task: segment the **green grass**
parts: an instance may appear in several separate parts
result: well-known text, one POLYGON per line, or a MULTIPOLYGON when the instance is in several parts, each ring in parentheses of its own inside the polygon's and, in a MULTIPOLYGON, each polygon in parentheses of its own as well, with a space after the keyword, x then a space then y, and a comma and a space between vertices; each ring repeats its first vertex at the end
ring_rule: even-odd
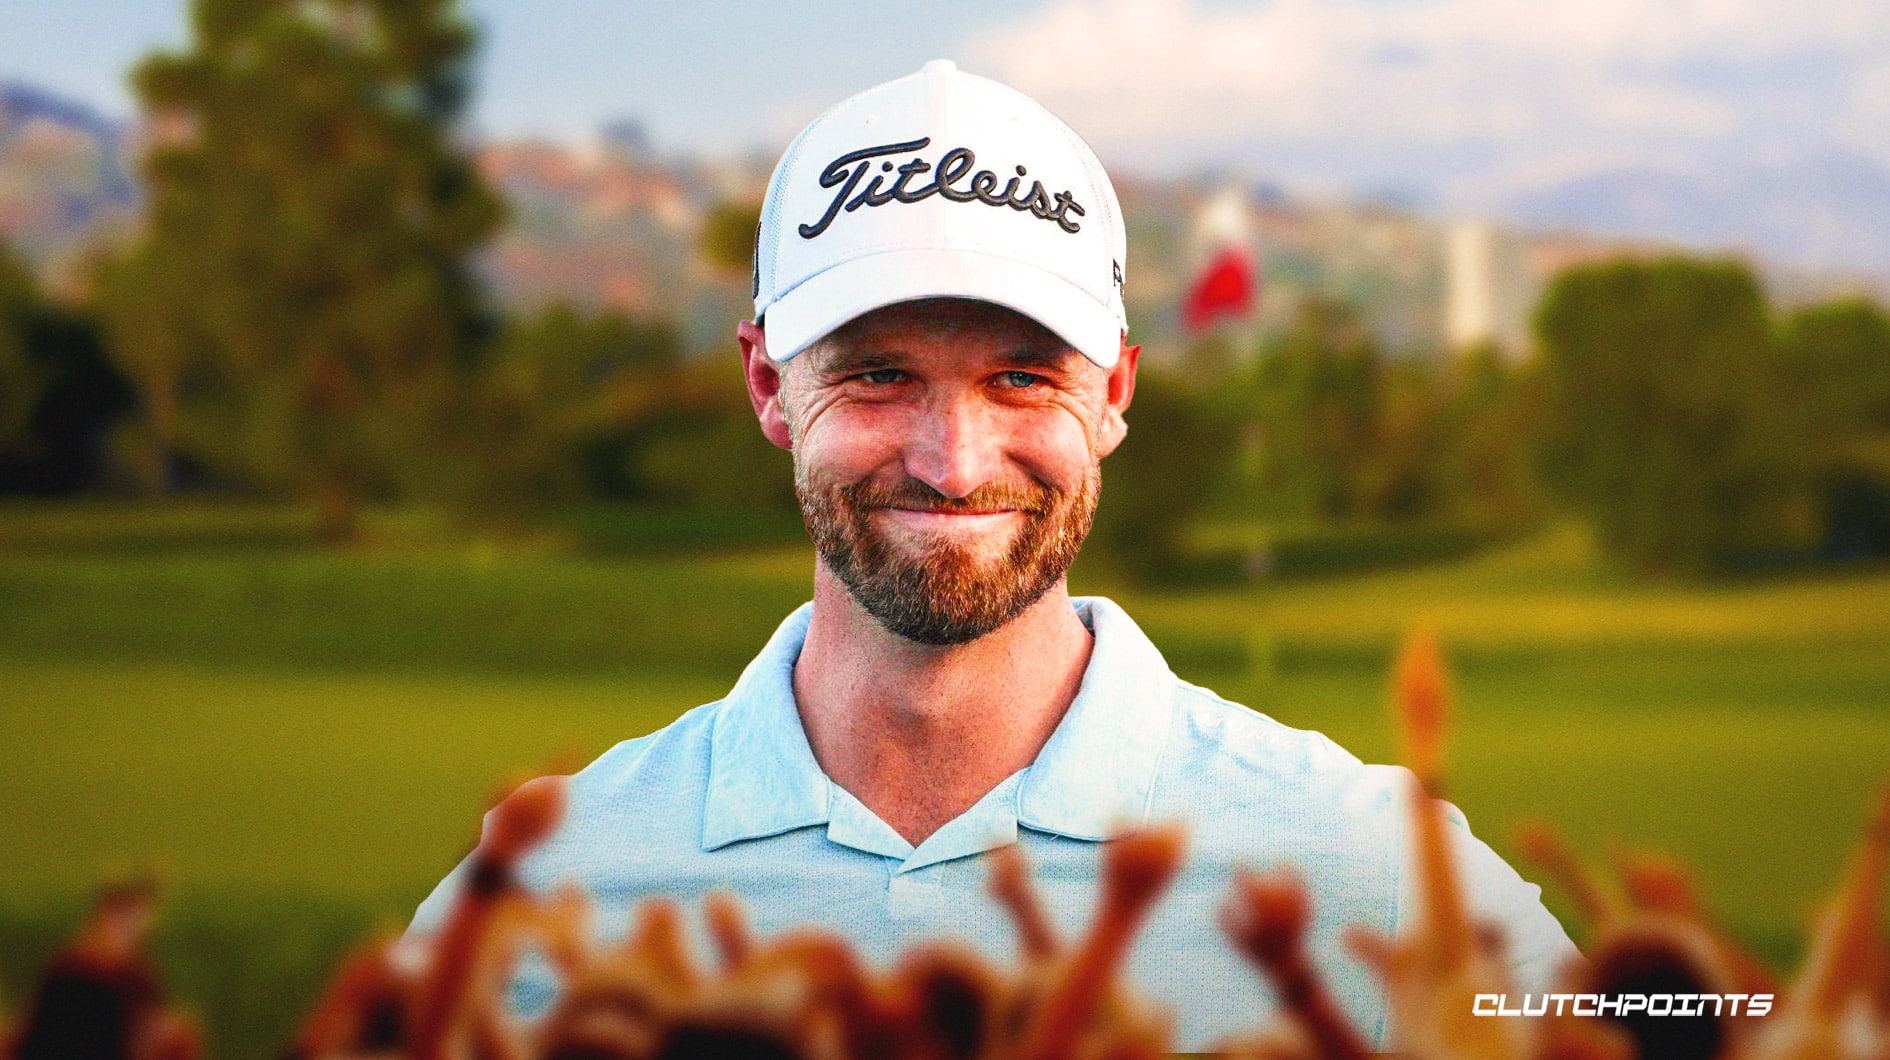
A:
POLYGON ((354 899, 410 901, 476 840, 479 816, 499 782, 522 768, 593 757, 615 741, 651 731, 674 717, 680 707, 717 698, 723 689, 703 678, 470 677, 212 672, 174 665, 94 666, 12 661, 0 667, 12 704, 0 719, 0 744, 34 750, 11 761, 1 796, 0 847, 30 856, 0 861, 0 895, 49 897, 83 891, 104 871, 129 869, 154 853, 178 886, 262 889, 290 886, 354 899))
MULTIPOLYGON (((313 545, 307 513, 267 506, 0 506, 0 747, 10 748, 0 796, 0 996, 14 997, 97 877, 158 857, 175 892, 159 952, 176 988, 204 1009, 221 1056, 263 1055, 279 1043, 340 946, 377 920, 396 922, 473 841, 479 811, 502 778, 561 755, 583 759, 723 693, 784 613, 808 593, 810 558, 804 544, 743 551, 678 549, 673 518, 645 519, 665 535, 660 549, 627 548, 620 531, 601 554, 567 531, 483 539, 417 513, 374 513, 366 546, 340 554, 313 545)), ((1451 655, 1458 698, 1450 788, 1477 830, 1503 852, 1518 820, 1549 819, 1598 861, 1615 846, 1668 850, 1697 867, 1709 902, 1738 932, 1777 960, 1793 958, 1807 910, 1834 878, 1890 762, 1890 572, 1855 571, 1712 586, 1630 583, 1598 566, 1580 533, 1561 529, 1455 561, 1395 571, 1184 592, 1131 591, 1078 569, 1074 585, 1121 599, 1186 676, 1292 724, 1321 729, 1370 761, 1393 756, 1383 676, 1398 639, 1416 622, 1436 628, 1451 655)))

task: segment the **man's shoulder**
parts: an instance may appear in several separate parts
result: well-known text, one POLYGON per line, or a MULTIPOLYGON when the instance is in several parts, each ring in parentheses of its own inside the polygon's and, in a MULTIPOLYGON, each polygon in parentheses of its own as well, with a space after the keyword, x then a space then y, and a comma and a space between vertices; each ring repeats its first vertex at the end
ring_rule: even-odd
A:
POLYGON ((541 873, 550 867, 570 868, 569 862, 587 862, 598 842, 611 847, 696 838, 689 832, 699 829, 703 793, 707 785, 711 743, 715 723, 727 700, 719 700, 693 708, 652 733, 619 742, 571 777, 565 823, 528 866, 527 876, 541 873))
POLYGON ((714 738, 714 726, 729 701, 719 699, 687 711, 661 728, 615 745, 571 777, 571 810, 566 824, 580 824, 600 811, 662 812, 663 804, 701 799, 701 793, 709 781, 709 748, 714 738))
MULTIPOLYGON (((594 890, 610 882, 611 874, 637 869, 651 851, 695 850, 700 842, 702 792, 706 782, 710 739, 724 699, 693 708, 652 733, 619 742, 569 778, 563 821, 547 840, 519 864, 517 877, 529 887, 542 890, 567 879, 594 890)), ((424 934, 438 927, 470 864, 470 856, 451 872, 417 910, 409 932, 424 934)))
POLYGON ((665 780, 674 780, 673 771, 690 769, 694 765, 705 764, 715 721, 727 700, 717 700, 688 710, 669 723, 647 734, 619 742, 573 776, 574 795, 587 794, 649 779, 653 774, 662 773, 665 780))
POLYGON ((1267 778, 1297 784, 1322 781, 1375 786, 1389 785, 1399 771, 1396 767, 1369 765, 1319 731, 1292 727, 1260 711, 1225 698, 1214 691, 1176 677, 1175 682, 1172 744, 1192 768, 1267 778))
POLYGON ((1295 727, 1177 677, 1172 697, 1173 708, 1154 809, 1196 822, 1205 842, 1213 837, 1235 844, 1251 843, 1260 832, 1279 837, 1318 834, 1321 844, 1362 844, 1387 855, 1396 848, 1381 841, 1397 826, 1401 767, 1367 764, 1321 732, 1295 727))

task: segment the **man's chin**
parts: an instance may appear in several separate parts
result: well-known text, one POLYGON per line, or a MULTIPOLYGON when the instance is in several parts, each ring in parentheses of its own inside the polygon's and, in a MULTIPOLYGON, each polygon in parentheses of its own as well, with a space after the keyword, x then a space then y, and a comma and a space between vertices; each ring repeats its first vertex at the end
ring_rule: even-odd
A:
POLYGON ((1032 592, 1021 584, 1002 553, 993 557, 979 557, 958 548, 931 548, 920 554, 906 555, 897 547, 891 550, 899 559, 866 578, 842 579, 855 599, 888 630, 906 639, 933 646, 950 646, 974 641, 1006 625, 1042 597, 1042 590, 1032 592))
POLYGON ((968 596, 963 585, 935 596, 909 591, 895 596, 854 594, 856 598, 883 627, 904 639, 934 647, 956 646, 977 640, 1009 624, 1025 611, 1037 598, 1026 601, 1013 599, 997 606, 998 601, 973 589, 968 596))

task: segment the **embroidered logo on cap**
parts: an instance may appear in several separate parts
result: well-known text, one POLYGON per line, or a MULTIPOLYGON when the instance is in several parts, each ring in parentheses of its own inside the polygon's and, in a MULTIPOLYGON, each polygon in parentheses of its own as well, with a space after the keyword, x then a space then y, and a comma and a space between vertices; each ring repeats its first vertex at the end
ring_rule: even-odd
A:
POLYGON ((930 136, 914 140, 857 149, 838 156, 821 171, 818 184, 823 188, 839 188, 822 217, 813 224, 800 224, 797 229, 802 238, 813 240, 827 230, 841 211, 852 212, 864 207, 877 207, 892 203, 917 203, 935 194, 954 202, 978 202, 995 207, 1006 207, 1052 222, 1068 233, 1080 232, 1080 224, 1072 218, 1087 214, 1068 189, 1050 194, 1039 179, 1025 188, 1022 182, 1029 175, 1024 165, 1015 165, 1014 174, 999 191, 999 175, 989 168, 971 172, 976 164, 976 155, 969 147, 955 147, 943 153, 933 165, 916 156, 898 167, 885 157, 918 152, 931 144, 930 136), (876 159, 882 159, 879 173, 854 194, 876 159), (909 187, 914 177, 930 172, 931 180, 918 188, 909 187), (889 187, 884 183, 891 172, 899 174, 889 187), (966 187, 953 186, 970 174, 966 187))

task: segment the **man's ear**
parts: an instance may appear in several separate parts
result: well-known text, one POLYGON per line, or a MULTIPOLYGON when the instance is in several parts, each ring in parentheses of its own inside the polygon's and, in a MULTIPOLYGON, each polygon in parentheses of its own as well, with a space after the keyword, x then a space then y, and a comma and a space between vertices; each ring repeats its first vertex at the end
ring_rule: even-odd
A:
POLYGON ((792 449, 792 439, 781 403, 783 380, 781 370, 767 355, 764 329, 756 323, 744 321, 738 324, 737 337, 741 349, 746 386, 764 435, 774 444, 783 449, 792 449))
POLYGON ((1110 369, 1107 377, 1105 406, 1099 432, 1097 457, 1101 458, 1113 452, 1126 435, 1128 428, 1124 415, 1131 402, 1134 392, 1136 372, 1141 346, 1123 343, 1115 365, 1110 369))

